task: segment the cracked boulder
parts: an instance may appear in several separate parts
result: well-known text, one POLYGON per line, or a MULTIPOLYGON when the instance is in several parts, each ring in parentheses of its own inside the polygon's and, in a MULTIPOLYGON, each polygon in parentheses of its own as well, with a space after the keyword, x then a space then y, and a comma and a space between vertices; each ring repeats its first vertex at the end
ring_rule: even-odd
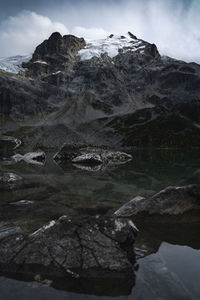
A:
POLYGON ((174 216, 183 215, 184 213, 198 211, 200 210, 200 185, 194 184, 195 185, 190 185, 179 187, 171 186, 164 189, 158 193, 149 198, 145 198, 138 196, 131 200, 120 208, 120 209, 115 212, 115 216, 120 217, 127 217, 136 216, 141 214, 146 213, 150 215, 159 215, 174 216))
POLYGON ((91 217, 85 217, 74 219, 64 216, 56 221, 52 221, 35 232, 31 234, 19 233, 4 238, 0 240, 0 268, 2 272, 33 275, 40 274, 44 276, 83 278, 130 278, 134 278, 134 270, 133 265, 135 261, 134 248, 133 250, 137 229, 131 221, 126 219, 91 217))
POLYGON ((61 165, 64 163, 70 162, 79 166, 83 165, 90 166, 94 166, 95 170, 97 165, 105 166, 109 165, 122 164, 127 162, 131 160, 132 156, 129 154, 122 152, 113 150, 108 148, 104 148, 92 146, 82 145, 74 145, 64 144, 63 146, 58 153, 54 156, 54 160, 61 165))

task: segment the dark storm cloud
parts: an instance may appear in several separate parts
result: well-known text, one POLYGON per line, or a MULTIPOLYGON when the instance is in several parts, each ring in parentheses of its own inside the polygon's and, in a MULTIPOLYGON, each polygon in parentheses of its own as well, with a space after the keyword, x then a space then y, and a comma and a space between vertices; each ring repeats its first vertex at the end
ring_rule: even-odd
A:
MULTIPOLYGON (((40 13, 43 11, 47 11, 52 9, 59 10, 67 6, 73 6, 76 8, 83 6, 82 7, 89 5, 95 6, 98 4, 102 4, 104 5, 112 3, 114 5, 121 5, 126 3, 128 1, 124 0, 33 0, 0 0, 0 12, 1 20, 4 19, 9 16, 17 14, 23 10, 27 10, 34 11, 38 13, 40 13)), ((165 2, 182 3, 185 7, 186 9, 190 6, 193 1, 191 0, 164 0, 165 2)), ((149 0, 132 0, 132 2, 147 2, 151 0, 149 0)))

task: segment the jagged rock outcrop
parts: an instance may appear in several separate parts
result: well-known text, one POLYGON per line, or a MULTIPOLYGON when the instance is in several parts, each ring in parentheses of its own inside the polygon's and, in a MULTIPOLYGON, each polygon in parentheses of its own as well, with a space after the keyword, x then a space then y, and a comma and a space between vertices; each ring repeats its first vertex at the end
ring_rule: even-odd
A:
POLYGON ((76 59, 76 56, 79 50, 81 50, 87 44, 83 38, 79 38, 72 35, 65 35, 62 37, 60 33, 56 32, 50 36, 48 40, 46 40, 36 48, 30 61, 23 64, 24 68, 28 68, 28 74, 34 76, 51 73, 59 74, 60 70, 65 70, 69 71, 76 59))
POLYGON ((131 275, 134 280, 134 271, 133 267, 134 259, 134 251, 133 247, 137 231, 137 229, 131 221, 114 218, 100 218, 96 217, 90 218, 81 218, 73 219, 65 216, 56 221, 51 222, 30 235, 19 233, 0 239, 0 263, 1 271, 9 273, 28 274, 34 275, 38 274, 57 277, 94 278, 120 278, 124 277, 129 278, 131 275))
POLYGON ((136 216, 140 214, 145 213, 151 215, 156 215, 154 214, 173 216, 182 215, 187 212, 191 212, 200 209, 200 185, 187 185, 189 186, 177 187, 169 187, 163 190, 149 198, 139 197, 139 196, 134 198, 127 203, 114 213, 118 217, 127 217, 136 216))

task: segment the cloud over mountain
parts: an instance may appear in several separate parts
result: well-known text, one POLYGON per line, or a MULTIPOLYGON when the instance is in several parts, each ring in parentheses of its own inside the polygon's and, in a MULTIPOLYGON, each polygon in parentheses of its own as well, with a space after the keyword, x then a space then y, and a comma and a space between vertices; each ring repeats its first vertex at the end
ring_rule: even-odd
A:
MULTIPOLYGON (((8 17, 7 20, 0 24, 0 56, 6 56, 18 54, 27 54, 33 52, 35 46, 45 39, 54 31, 58 31, 62 34, 71 33, 85 38, 94 39, 103 38, 108 34, 112 33, 117 34, 124 34, 128 31, 130 31, 140 38, 156 44, 161 54, 171 56, 175 58, 183 60, 200 62, 200 36, 199 32, 200 22, 200 0, 181 0, 177 1, 171 0, 119 0, 113 1, 109 0, 95 1, 88 0, 76 1, 69 0, 56 2, 43 0, 40 7, 38 1, 36 7, 38 12, 24 11, 13 17, 8 17)), ((33 5, 29 7, 32 9, 33 5)))
POLYGON ((52 22, 49 17, 42 16, 34 12, 24 11, 14 17, 9 17, 2 25, 0 31, 0 56, 9 56, 19 54, 25 54, 33 52, 34 47, 35 47, 50 35, 53 31, 58 31, 62 34, 67 34, 68 30, 64 25, 58 22, 52 22))

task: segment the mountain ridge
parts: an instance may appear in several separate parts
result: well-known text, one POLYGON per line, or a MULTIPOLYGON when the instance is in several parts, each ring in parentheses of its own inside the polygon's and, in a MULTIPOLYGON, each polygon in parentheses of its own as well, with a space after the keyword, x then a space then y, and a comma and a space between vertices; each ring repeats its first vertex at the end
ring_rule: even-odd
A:
POLYGON ((161 147, 165 146, 200 147, 199 133, 200 113, 200 65, 193 63, 186 63, 182 61, 160 56, 156 45, 143 41, 130 33, 126 36, 118 36, 112 35, 98 42, 94 41, 87 44, 83 38, 78 38, 72 35, 62 36, 58 33, 53 33, 50 37, 38 46, 29 61, 22 64, 26 71, 16 74, 0 73, 0 99, 1 133, 6 134, 10 132, 19 138, 23 127, 30 126, 29 133, 26 129, 26 143, 36 147, 54 147, 61 146, 61 141, 73 142, 79 140, 89 143, 113 144, 115 141, 117 146, 152 146, 161 147), (116 120, 117 124, 110 126, 109 120, 116 120), (147 130, 150 123, 153 133, 147 130), (162 124, 160 132, 156 129, 162 124), (49 137, 49 128, 51 128, 51 137, 49 137), (60 137, 60 143, 57 135, 59 131, 60 137), (37 144, 30 140, 35 139, 37 144))

